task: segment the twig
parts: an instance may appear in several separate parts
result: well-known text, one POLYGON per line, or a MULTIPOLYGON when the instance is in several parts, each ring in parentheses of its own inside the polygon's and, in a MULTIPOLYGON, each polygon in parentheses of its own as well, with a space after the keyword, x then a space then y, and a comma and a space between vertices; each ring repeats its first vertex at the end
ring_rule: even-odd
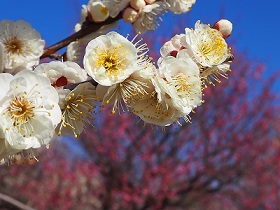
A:
POLYGON ((72 42, 80 39, 92 33, 97 31, 103 26, 111 24, 121 19, 122 17, 121 13, 120 13, 114 18, 109 17, 108 19, 103 22, 99 23, 92 22, 87 19, 86 20, 83 24, 81 30, 64 39, 49 47, 45 49, 43 55, 39 58, 41 59, 49 57, 50 58, 54 56, 57 51, 65 47, 71 43, 72 42))
POLYGON ((19 208, 23 210, 35 210, 35 209, 28 206, 13 198, 4 194, 0 193, 0 199, 1 199, 19 208))
POLYGON ((63 88, 66 89, 72 90, 78 86, 80 84, 82 84, 88 82, 92 84, 93 86, 97 86, 99 84, 97 82, 92 79, 85 81, 76 83, 74 84, 69 84, 64 86, 63 88))

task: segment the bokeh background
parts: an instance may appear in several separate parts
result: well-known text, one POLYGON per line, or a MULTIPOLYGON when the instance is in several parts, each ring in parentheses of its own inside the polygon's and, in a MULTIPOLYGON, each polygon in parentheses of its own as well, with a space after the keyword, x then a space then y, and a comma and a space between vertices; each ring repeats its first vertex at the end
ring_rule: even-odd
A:
MULTIPOLYGON (((19 209, 1 198, 6 195, 27 205, 22 209, 53 209, 150 210, 198 210, 202 209, 217 210, 278 210, 280 205, 280 146, 279 71, 280 65, 278 56, 280 44, 279 9, 280 5, 279 1, 243 0, 215 0, 211 1, 197 0, 191 11, 186 14, 177 16, 169 14, 163 17, 163 21, 155 32, 147 33, 143 38, 151 45, 151 54, 156 58, 161 44, 176 33, 183 33, 185 27, 193 27, 197 20, 212 24, 222 18, 230 19, 234 26, 232 36, 228 39, 235 57, 228 80, 224 80, 215 87, 210 87, 205 93, 205 102, 192 116, 192 124, 184 124, 181 128, 172 127, 163 132, 159 128, 144 127, 131 115, 113 116, 108 114, 108 110, 104 110, 96 121, 96 130, 90 127, 81 139, 63 138, 55 141, 49 150, 44 150, 40 156, 40 162, 32 161, 23 165, 19 159, 18 164, 10 167, 0 166, 0 209, 19 209)), ((84 0, 63 0, 35 1, 1 0, 0 5, 0 20, 8 19, 13 20, 22 19, 30 23, 38 31, 49 46, 73 33, 74 24, 79 21, 81 5, 88 2, 84 0)), ((121 22, 116 30, 124 35, 132 31, 128 24, 121 22)))

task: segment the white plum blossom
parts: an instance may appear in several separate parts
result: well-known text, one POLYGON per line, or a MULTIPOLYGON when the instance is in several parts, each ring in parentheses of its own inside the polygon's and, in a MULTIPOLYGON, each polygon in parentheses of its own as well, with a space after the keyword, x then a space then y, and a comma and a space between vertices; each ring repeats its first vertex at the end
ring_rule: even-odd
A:
POLYGON ((109 30, 117 26, 117 22, 114 22, 114 23, 102 26, 98 31, 91 33, 88 35, 76 41, 70 43, 67 47, 66 55, 68 61, 72 61, 75 62, 81 66, 83 66, 83 60, 85 53, 85 49, 88 43, 92 40, 101 35, 102 35, 106 34, 109 30))
POLYGON ((96 92, 97 96, 102 100, 102 104, 106 105, 113 104, 113 108, 111 113, 115 113, 116 110, 120 111, 124 111, 129 110, 130 104, 135 103, 144 98, 149 94, 149 90, 153 87, 151 80, 155 73, 155 66, 151 64, 147 64, 142 67, 144 68, 133 73, 126 79, 123 82, 115 84, 109 87, 107 86, 97 85, 96 92))
POLYGON ((201 76, 207 80, 208 76, 221 73, 221 76, 229 70, 223 63, 228 61, 228 59, 231 55, 227 44, 220 31, 212 28, 208 25, 200 23, 198 20, 195 25, 195 30, 187 28, 185 30, 187 35, 182 38, 181 42, 187 52, 195 61, 200 67, 201 76))
POLYGON ((91 41, 89 43, 86 48, 86 52, 84 58, 84 67, 87 72, 95 81, 104 86, 110 86, 119 83, 123 81, 140 68, 139 63, 143 62, 143 54, 145 54, 145 45, 141 45, 138 47, 119 34, 115 32, 111 32, 105 35, 102 35, 91 41))
POLYGON ((110 17, 114 18, 125 8, 129 5, 130 1, 131 0, 89 0, 87 5, 82 5, 81 18, 81 20, 79 24, 77 24, 75 28, 80 30, 82 24, 86 19, 89 13, 89 20, 96 22, 101 22, 105 20, 110 16, 110 17))
POLYGON ((91 124, 90 120, 93 120, 92 113, 95 107, 94 103, 98 98, 96 97, 95 88, 91 83, 85 82, 87 83, 80 84, 75 88, 72 91, 68 90, 65 91, 65 96, 60 105, 62 112, 62 118, 61 123, 57 126, 56 130, 59 136, 63 134, 64 135, 73 135, 77 138, 79 134, 81 134, 85 128, 86 124, 91 124))
POLYGON ((160 49, 160 53, 162 57, 170 56, 176 57, 178 52, 184 48, 181 43, 181 39, 186 35, 184 34, 176 34, 176 35, 169 40, 170 41, 165 42, 161 48, 160 49))
POLYGON ((185 55, 184 60, 179 59, 169 56, 163 59, 159 67, 158 76, 153 78, 153 82, 158 95, 159 101, 165 101, 169 106, 174 107, 184 115, 188 115, 192 110, 201 104, 202 99, 201 80, 199 76, 199 68, 191 58, 186 56, 185 55))
POLYGON ((30 24, 22 20, 14 22, 9 20, 5 20, 0 22, 0 42, 4 47, 4 71, 10 73, 16 73, 22 69, 26 68, 31 70, 33 66, 38 64, 40 57, 43 53, 43 50, 45 45, 45 41, 41 39, 40 34, 36 30, 32 28, 30 24))
POLYGON ((201 68, 200 71, 200 76, 201 76, 203 80, 205 80, 210 84, 214 85, 213 81, 220 82, 220 77, 228 78, 227 72, 231 71, 230 66, 231 61, 226 61, 221 64, 212 67, 206 68, 201 68))
MULTIPOLYGON (((84 38, 83 38, 76 41, 70 43, 67 47, 66 56, 68 61, 72 61, 77 63, 78 65, 82 66, 84 54, 85 54, 85 48, 89 42, 90 41, 84 38)), ((94 38, 96 38, 95 35, 94 38)))
POLYGON ((185 28, 186 34, 182 41, 183 46, 188 50, 190 50, 190 54, 193 55, 198 64, 207 67, 211 67, 215 65, 218 65, 224 62, 227 58, 229 56, 227 44, 221 34, 218 30, 212 28, 208 25, 200 23, 198 20, 195 25, 195 29, 185 28))
MULTIPOLYGON (((180 118, 182 118, 186 121, 190 121, 188 114, 201 103, 201 81, 199 75, 199 70, 196 64, 189 57, 184 60, 177 59, 171 56, 169 56, 161 60, 163 61, 159 65, 159 69, 151 68, 149 74, 145 74, 144 78, 142 75, 142 81, 146 86, 142 85, 144 94, 139 94, 140 90, 135 94, 129 95, 128 99, 129 108, 133 113, 141 118, 145 123, 149 123, 160 126, 168 126, 174 123, 180 124, 180 118)), ((141 73, 145 73, 145 70, 138 72, 141 73)), ((135 79, 139 79, 139 77, 134 77, 135 79)))
POLYGON ((133 24, 133 26, 136 32, 144 34, 147 30, 155 30, 159 25, 159 23, 157 23, 163 19, 161 19, 161 15, 162 15, 168 11, 169 5, 168 3, 160 1, 156 1, 155 3, 146 5, 143 9, 139 10, 138 15, 136 20, 133 24))
POLYGON ((37 66, 34 70, 37 73, 45 74, 50 80, 51 84, 56 88, 62 89, 61 88, 66 85, 73 84, 81 82, 86 81, 88 77, 86 71, 80 67, 77 63, 70 61, 63 62, 59 61, 54 61, 47 63, 43 63, 37 66))
POLYGON ((179 118, 181 117, 181 113, 176 109, 173 107, 169 107, 168 104, 167 105, 165 101, 159 101, 157 92, 151 87, 151 88, 149 92, 145 96, 145 97, 140 100, 139 101, 138 99, 136 103, 131 103, 130 105, 132 112, 133 113, 138 116, 143 120, 145 124, 148 123, 155 125, 162 126, 168 126, 176 122, 179 123, 179 118))
POLYGON ((19 152, 22 151, 11 147, 7 141, 3 138, 0 138, 0 159, 1 163, 3 159, 3 163, 8 162, 10 158, 9 157, 9 156, 19 152))
POLYGON ((75 25, 75 32, 79 31, 80 30, 81 30, 82 25, 86 20, 87 15, 88 17, 88 6, 86 5, 82 5, 82 7, 80 15, 80 22, 75 25))
POLYGON ((97 22, 102 22, 106 20, 109 16, 109 10, 104 3, 100 1, 90 0, 88 3, 88 12, 90 17, 92 21, 97 22))
POLYGON ((80 67, 77 63, 70 61, 63 62, 59 61, 54 61, 47 63, 43 63, 37 66, 34 70, 37 73, 46 75, 49 79, 51 83, 52 86, 55 87, 58 93, 59 97, 59 103, 60 107, 69 91, 70 92, 68 89, 63 89, 65 85, 66 86, 69 85, 86 81, 88 77, 86 71, 80 67))
POLYGON ((175 14, 180 14, 188 12, 190 10, 191 10, 192 5, 195 4, 196 0, 167 0, 167 4, 168 2, 170 6, 169 10, 173 12, 175 14))
POLYGON ((16 150, 26 150, 32 148, 38 148, 44 145, 48 145, 50 142, 54 134, 54 129, 61 119, 61 111, 58 105, 58 95, 54 87, 52 87, 48 78, 43 75, 37 74, 29 70, 24 70, 13 76, 7 73, 0 74, 0 82, 1 86, 0 99, 0 113, 1 117, 0 126, 0 138, 6 140, 5 144, 9 144, 10 147, 16 150))
POLYGON ((104 0, 104 3, 109 10, 110 17, 114 18, 115 17, 125 8, 129 5, 130 1, 131 0, 104 0))
POLYGON ((190 10, 192 5, 195 3, 195 0, 168 0, 164 1, 146 0, 131 0, 129 6, 125 7, 122 14, 123 16, 123 20, 128 23, 132 23, 135 31, 142 34, 149 30, 155 30, 159 25, 159 21, 162 21, 161 16, 165 13, 169 11, 169 10, 176 14, 184 13, 190 10))
POLYGON ((12 164, 17 163, 18 160, 21 160, 21 163, 23 163, 26 161, 30 161, 34 160, 38 161, 38 155, 37 148, 32 148, 24 150, 18 149, 13 148, 5 139, 0 139, 0 164, 6 164, 8 165, 12 164))

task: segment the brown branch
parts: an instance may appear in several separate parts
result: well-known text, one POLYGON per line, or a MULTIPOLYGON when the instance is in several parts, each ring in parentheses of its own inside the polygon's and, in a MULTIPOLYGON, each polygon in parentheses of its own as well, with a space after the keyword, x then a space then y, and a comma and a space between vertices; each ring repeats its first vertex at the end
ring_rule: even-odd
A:
POLYGON ((120 13, 114 18, 109 17, 108 19, 103 22, 99 23, 92 22, 87 19, 86 20, 83 24, 81 30, 64 39, 49 47, 45 49, 43 54, 40 58, 40 59, 47 58, 52 58, 57 55, 56 54, 57 51, 69 45, 71 42, 76 41, 92 33, 97 31, 103 26, 111 24, 121 19, 122 17, 121 13, 120 13))
POLYGON ((79 85, 84 83, 88 83, 86 82, 93 84, 91 85, 96 86, 99 84, 97 82, 92 79, 85 81, 72 84, 65 85, 64 88, 65 89, 73 90, 75 88, 79 85))
POLYGON ((35 210, 35 209, 28 206, 22 203, 15 199, 4 194, 0 193, 0 199, 1 199, 21 209, 26 210, 35 210))

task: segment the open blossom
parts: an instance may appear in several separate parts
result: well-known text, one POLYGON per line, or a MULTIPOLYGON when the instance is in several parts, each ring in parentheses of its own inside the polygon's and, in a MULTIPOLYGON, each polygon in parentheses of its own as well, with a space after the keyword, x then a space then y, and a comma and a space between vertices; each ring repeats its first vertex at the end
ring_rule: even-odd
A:
POLYGON ((109 10, 110 17, 114 17, 113 18, 117 16, 121 11, 129 5, 130 1, 131 0, 104 0, 104 3, 109 10))
POLYGON ((193 55, 197 63, 203 66, 207 67, 211 67, 215 65, 219 65, 225 61, 229 55, 229 52, 227 44, 219 31, 215 29, 210 28, 210 26, 205 24, 200 23, 198 20, 195 25, 195 29, 193 30, 186 27, 186 35, 182 41, 183 46, 188 50, 190 50, 190 54, 193 55))
MULTIPOLYGON (((0 159, 1 163, 9 163, 9 162, 12 158, 10 157, 17 153, 21 151, 22 151, 22 150, 11 147, 11 146, 4 138, 0 138, 0 159)), ((1 135, 3 135, 2 133, 1 135)))
POLYGON ((32 28, 30 24, 22 20, 14 22, 9 20, 5 20, 0 22, 0 42, 4 47, 4 71, 11 73, 16 73, 22 69, 26 68, 31 70, 33 66, 38 64, 40 56, 43 54, 43 50, 45 43, 41 38, 39 33, 34 29, 32 28))
POLYGON ((166 12, 170 10, 171 11, 176 14, 184 13, 190 10, 192 5, 195 3, 195 0, 169 0, 163 1, 147 0, 130 0, 130 6, 126 7, 123 12, 123 17, 124 21, 128 22, 133 24, 134 29, 138 32, 142 34, 149 30, 155 30, 159 25, 159 21, 162 21, 161 16, 166 12))
MULTIPOLYGON (((201 83, 198 66, 189 58, 182 60, 169 56, 161 60, 158 71, 151 67, 150 73, 145 76, 142 80, 146 85, 143 91, 145 94, 139 95, 133 95, 129 97, 129 107, 131 111, 142 119, 146 123, 162 126, 168 126, 174 123, 180 124, 179 120, 182 118, 189 122, 189 114, 193 108, 197 107, 201 102, 201 83)), ((144 69, 142 73, 146 73, 144 69)), ((139 77, 134 77, 138 79, 139 81, 139 77)))
POLYGON ((0 138, 4 139, 5 143, 15 150, 26 150, 32 148, 38 148, 44 145, 48 145, 53 136, 55 127, 61 121, 61 112, 58 103, 58 95, 55 89, 50 84, 49 80, 45 76, 37 74, 28 70, 24 70, 13 76, 10 74, 4 73, 0 74, 1 85, 0 102, 0 112, 1 116, 0 127, 1 133, 0 138))
POLYGON ((169 107, 168 104, 167 105, 165 101, 159 101, 157 92, 155 90, 152 85, 149 92, 145 96, 145 97, 140 100, 139 101, 138 99, 136 103, 131 103, 130 105, 132 112, 133 113, 138 116, 143 120, 145 124, 148 123, 155 125, 162 126, 168 126, 176 122, 180 123, 179 122, 179 118, 181 117, 181 113, 176 109, 173 107, 169 107))
MULTIPOLYGON (((117 22, 113 22, 113 23, 107 25, 101 26, 101 27, 98 31, 90 33, 90 34, 82 38, 70 43, 67 47, 66 56, 68 61, 72 61, 77 63, 81 66, 83 66, 83 60, 85 53, 85 49, 88 43, 93 39, 94 39, 99 36, 102 35, 106 34, 109 30, 117 26, 117 22)), ((82 25, 86 20, 86 18, 88 15, 89 10, 87 5, 82 5, 81 16, 80 14, 81 18, 80 22, 75 25, 75 32, 77 32, 81 29, 82 25)), ((88 4, 90 4, 90 0, 88 4)))
POLYGON ((195 5, 196 0, 167 0, 167 4, 168 2, 170 6, 169 10, 173 12, 175 14, 180 14, 188 12, 191 8, 194 3, 195 5))
POLYGON ((168 11, 168 7, 169 7, 168 3, 160 1, 156 1, 155 3, 146 5, 143 9, 139 10, 138 15, 136 20, 133 24, 133 26, 136 32, 144 34, 147 30, 154 30, 158 27, 159 23, 157 23, 161 20, 162 20, 160 16, 164 14, 164 13, 168 11))
POLYGON ((188 115, 192 110, 201 104, 202 99, 201 80, 199 76, 199 69, 193 60, 189 57, 185 56, 183 61, 179 59, 169 56, 162 60, 159 66, 158 76, 153 78, 153 82, 158 95, 159 101, 165 101, 169 106, 174 107, 184 115, 188 115))
POLYGON ((98 85, 96 91, 97 96, 99 97, 104 105, 112 104, 113 106, 112 113, 115 113, 116 110, 121 111, 127 111, 124 109, 129 109, 130 104, 133 103, 135 104, 138 101, 146 97, 147 94, 149 94, 149 90, 153 85, 151 79, 155 73, 155 66, 151 64, 147 64, 142 67, 144 68, 133 73, 126 79, 122 82, 111 86, 110 87, 106 86, 98 85))
POLYGON ((90 120, 94 118, 91 117, 93 111, 95 107, 94 103, 97 99, 95 92, 95 88, 92 84, 87 82, 88 83, 79 84, 75 89, 71 91, 69 90, 65 90, 65 96, 62 101, 60 105, 62 112, 62 118, 61 123, 57 126, 56 130, 59 136, 62 134, 67 135, 72 135, 72 134, 76 137, 83 132, 87 123, 91 124, 90 120))
POLYGON ((221 76, 229 70, 228 66, 222 63, 227 62, 229 57, 231 57, 230 50, 221 32, 217 30, 212 28, 208 25, 200 23, 198 20, 195 25, 195 29, 185 28, 186 36, 182 38, 182 44, 187 52, 196 62, 200 67, 201 77, 207 78, 209 76, 221 73, 221 76))
POLYGON ((87 72, 95 81, 104 86, 110 86, 121 82, 128 78, 132 73, 140 68, 139 63, 143 62, 143 54, 145 54, 145 45, 141 45, 138 47, 128 40, 122 36, 115 32, 111 32, 106 35, 102 35, 91 41, 89 43, 86 48, 86 52, 84 58, 84 67, 87 72))
POLYGON ((56 88, 63 88, 63 86, 80 82, 86 81, 87 79, 87 75, 86 71, 79 66, 79 65, 74 62, 70 61, 63 62, 59 61, 53 61, 49 63, 43 63, 37 66, 34 70, 35 72, 39 73, 44 74, 49 78, 52 85, 56 88))
POLYGON ((81 31, 81 28, 84 21, 85 23, 86 19, 86 18, 88 14, 88 9, 87 5, 82 5, 82 8, 80 14, 80 22, 75 25, 75 32, 79 31, 80 29, 81 31))
POLYGON ((23 163, 26 161, 37 160, 38 162, 38 155, 37 148, 32 148, 26 149, 20 150, 22 149, 16 149, 12 147, 11 146, 5 139, 0 139, 0 164, 4 164, 5 163, 9 165, 9 164, 13 164, 17 162, 17 160, 21 159, 21 163, 23 163))
POLYGON ((81 28, 82 23, 85 21, 87 16, 89 16, 89 20, 96 22, 101 22, 106 20, 109 16, 113 18, 114 18, 125 8, 129 5, 130 1, 131 0, 89 0, 87 5, 82 5, 81 16, 81 21, 75 27, 75 29, 80 30, 81 28))
MULTIPOLYGON (((83 38, 76 41, 70 43, 67 47, 66 56, 67 56, 67 60, 70 61, 76 62, 78 65, 82 66, 83 64, 83 59, 85 52, 85 48, 90 40, 92 40, 93 39, 83 38)), ((93 38, 95 38, 98 36, 93 35, 93 38)), ((85 37, 87 37, 91 35, 91 34, 87 36, 85 37)))
MULTIPOLYGON (((101 22, 107 19, 109 15, 109 13, 108 9, 104 3, 105 2, 99 1, 90 0, 87 5, 82 5, 82 8, 80 14, 80 21, 75 26, 75 32, 81 30, 82 26, 82 25, 86 20, 87 16, 90 21, 98 22, 101 22)), ((98 29, 97 33, 99 31, 98 29)))
POLYGON ((170 41, 165 42, 161 48, 160 49, 160 53, 162 57, 171 56, 176 57, 178 52, 184 48, 181 43, 181 39, 186 35, 184 34, 176 34, 176 35, 169 40, 170 41))
MULTIPOLYGON (((88 43, 93 39, 94 39, 99 36, 102 35, 106 34, 109 30, 117 26, 117 22, 114 22, 114 23, 102 26, 98 31, 91 33, 88 35, 76 41, 70 43, 67 47, 66 55, 68 61, 72 61, 75 62, 81 66, 83 66, 83 60, 85 53, 85 49, 88 43)), ((80 29, 75 27, 75 31, 80 30, 80 29)))
POLYGON ((104 3, 100 1, 90 0, 88 3, 88 10, 90 19, 95 22, 101 22, 106 20, 109 16, 109 10, 104 3))
MULTIPOLYGON (((151 65, 147 68, 140 71, 135 72, 131 77, 131 79, 127 79, 128 83, 129 84, 125 84, 128 91, 122 90, 122 97, 125 98, 129 106, 129 110, 134 114, 144 121, 144 125, 147 123, 160 126, 169 126, 175 122, 179 122, 179 118, 183 115, 176 109, 168 106, 168 104, 164 101, 159 101, 158 95, 152 82, 152 79, 155 75, 155 71, 156 71, 155 67, 151 65), (135 88, 133 93, 126 98, 123 96, 129 92, 135 88)), ((114 94, 114 92, 109 89, 107 93, 107 98, 110 93, 111 98, 110 101, 112 101, 114 94)), ((121 91, 115 88, 114 91, 118 91, 119 94, 121 91)), ((114 95, 117 97, 117 94, 114 95)))

